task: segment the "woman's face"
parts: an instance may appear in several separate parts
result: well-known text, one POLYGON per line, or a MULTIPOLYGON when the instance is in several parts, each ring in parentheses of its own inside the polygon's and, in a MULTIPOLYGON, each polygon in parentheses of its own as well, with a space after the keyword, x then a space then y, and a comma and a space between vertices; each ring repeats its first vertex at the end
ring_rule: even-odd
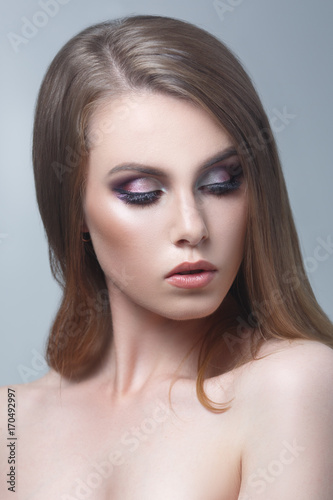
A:
POLYGON ((104 272, 111 297, 120 293, 122 299, 153 313, 172 319, 193 319, 208 316, 218 308, 230 288, 239 268, 243 255, 247 208, 246 186, 241 173, 239 162, 230 137, 204 110, 187 101, 169 96, 147 92, 134 94, 110 102, 99 109, 90 122, 89 135, 92 145, 89 158, 84 206, 85 230, 89 231, 98 261, 104 272), (208 261, 216 270, 185 278, 165 278, 175 267, 185 262, 196 262, 200 260, 208 261))

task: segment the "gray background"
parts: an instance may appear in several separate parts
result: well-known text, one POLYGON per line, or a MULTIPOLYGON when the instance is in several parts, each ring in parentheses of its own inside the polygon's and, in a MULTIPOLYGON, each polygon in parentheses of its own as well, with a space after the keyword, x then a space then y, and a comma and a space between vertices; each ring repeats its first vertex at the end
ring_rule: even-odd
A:
POLYGON ((331 123, 333 114, 332 79, 333 3, 328 0, 312 1, 306 0, 228 0, 218 3, 211 0, 170 0, 162 2, 150 0, 67 0, 52 0, 53 14, 41 16, 43 0, 17 0, 10 2, 2 2, 0 6, 2 71, 1 84, 1 112, 0 256, 1 286, 0 290, 1 320, 0 385, 29 382, 43 375, 47 371, 42 356, 49 328, 60 298, 60 291, 50 275, 46 242, 35 199, 31 159, 31 141, 34 105, 41 80, 51 59, 68 39, 88 25, 108 19, 131 14, 152 14, 165 15, 190 21, 206 29, 220 38, 237 54, 253 80, 274 128, 309 277, 320 304, 332 319, 333 273, 333 249, 322 244, 332 238, 332 129, 331 123), (18 44, 15 51, 8 37, 10 32, 20 36, 28 20, 40 25, 27 42, 18 44), (285 110, 290 117, 283 121, 277 117, 285 110), (59 8, 55 13, 55 1, 59 8))

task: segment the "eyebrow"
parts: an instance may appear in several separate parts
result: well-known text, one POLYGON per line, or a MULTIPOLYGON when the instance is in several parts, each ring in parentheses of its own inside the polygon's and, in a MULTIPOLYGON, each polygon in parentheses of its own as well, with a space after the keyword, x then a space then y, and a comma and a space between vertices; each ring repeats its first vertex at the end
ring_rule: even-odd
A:
MULTIPOLYGON (((165 171, 155 167, 142 164, 135 162, 129 163, 123 163, 118 165, 113 168, 107 173, 106 178, 113 174, 122 171, 127 171, 132 170, 161 177, 168 177, 165 171)), ((227 159, 238 154, 234 147, 230 147, 219 152, 212 157, 205 161, 199 168, 197 172, 198 175, 215 164, 227 159)))

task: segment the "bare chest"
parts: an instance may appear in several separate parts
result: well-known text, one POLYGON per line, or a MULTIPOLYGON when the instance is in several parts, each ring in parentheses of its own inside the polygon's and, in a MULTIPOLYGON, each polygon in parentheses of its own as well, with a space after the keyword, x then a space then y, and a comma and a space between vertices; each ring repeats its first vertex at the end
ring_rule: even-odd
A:
POLYGON ((214 414, 197 405, 179 408, 173 413, 165 402, 158 399, 133 413, 126 412, 115 415, 100 409, 67 407, 53 415, 47 410, 38 412, 33 419, 22 416, 17 420, 21 422, 18 434, 17 499, 22 500, 137 500, 189 500, 237 500, 240 483, 240 450, 238 429, 231 413, 214 414))

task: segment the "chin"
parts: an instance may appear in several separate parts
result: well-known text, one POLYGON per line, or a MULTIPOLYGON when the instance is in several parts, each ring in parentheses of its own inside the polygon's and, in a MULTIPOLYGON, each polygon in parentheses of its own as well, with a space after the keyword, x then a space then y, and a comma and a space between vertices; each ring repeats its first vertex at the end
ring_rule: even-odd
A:
POLYGON ((162 315, 169 319, 182 321, 187 320, 192 320, 204 318, 209 316, 213 314, 218 309, 222 302, 220 301, 219 303, 215 304, 206 305, 206 308, 203 304, 201 307, 196 306, 186 307, 178 307, 172 310, 165 311, 162 315))

